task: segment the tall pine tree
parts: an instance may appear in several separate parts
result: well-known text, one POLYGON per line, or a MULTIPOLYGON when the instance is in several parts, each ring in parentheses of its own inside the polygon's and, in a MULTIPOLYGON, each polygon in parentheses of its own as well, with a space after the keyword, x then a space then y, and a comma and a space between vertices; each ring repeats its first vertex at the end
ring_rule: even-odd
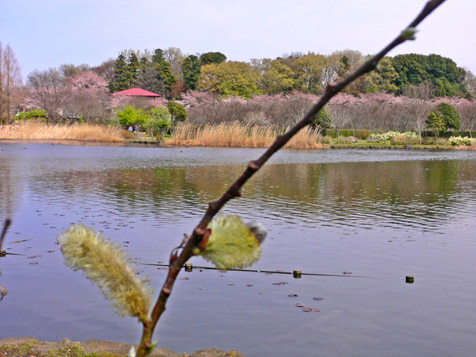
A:
POLYGON ((160 92, 163 96, 168 97, 170 93, 172 85, 177 81, 171 70, 170 64, 165 60, 163 52, 161 49, 156 49, 152 58, 152 63, 155 67, 157 71, 157 78, 162 84, 162 88, 160 92))
POLYGON ((130 88, 131 82, 131 76, 128 64, 124 55, 120 54, 114 63, 114 74, 112 82, 110 82, 109 87, 112 92, 121 91, 130 88))

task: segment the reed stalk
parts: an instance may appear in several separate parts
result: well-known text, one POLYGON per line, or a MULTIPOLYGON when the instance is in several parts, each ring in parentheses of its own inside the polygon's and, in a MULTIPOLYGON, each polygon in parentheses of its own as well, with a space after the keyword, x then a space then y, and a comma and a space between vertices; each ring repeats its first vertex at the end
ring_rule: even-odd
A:
MULTIPOLYGON (((189 124, 180 125, 176 127, 172 138, 166 142, 167 145, 176 146, 194 146, 217 147, 236 147, 259 148, 267 148, 275 141, 277 136, 286 131, 275 126, 250 126, 234 122, 232 123, 224 123, 213 125, 209 124, 199 127, 189 124)), ((312 149, 323 148, 319 141, 320 135, 318 131, 311 128, 307 127, 296 135, 285 147, 295 149, 312 149)))

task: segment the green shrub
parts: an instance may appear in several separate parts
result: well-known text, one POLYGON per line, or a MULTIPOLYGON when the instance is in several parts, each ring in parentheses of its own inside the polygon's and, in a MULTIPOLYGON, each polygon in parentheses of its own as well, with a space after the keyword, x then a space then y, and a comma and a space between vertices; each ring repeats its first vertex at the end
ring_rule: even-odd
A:
POLYGON ((156 107, 149 110, 147 114, 149 114, 145 120, 143 125, 149 135, 153 137, 158 133, 162 132, 160 136, 166 135, 168 129, 172 126, 172 119, 171 115, 169 111, 166 107, 160 106, 161 107, 156 107))
POLYGON ((449 140, 446 138, 441 138, 439 139, 438 140, 437 145, 440 146, 449 146, 449 140))
POLYGON ((326 145, 331 143, 332 139, 330 136, 322 136, 320 139, 321 144, 322 144, 326 145))
POLYGON ((138 124, 142 124, 138 122, 140 122, 140 114, 142 111, 142 109, 138 109, 136 110, 134 106, 124 106, 123 110, 117 112, 117 117, 119 118, 119 122, 122 126, 127 127, 138 124))
POLYGON ((411 145, 418 144, 419 142, 419 137, 415 133, 411 133, 416 135, 415 136, 411 135, 405 135, 408 133, 404 133, 394 137, 391 139, 391 143, 395 145, 411 145))
POLYGON ((187 112, 184 106, 180 104, 173 101, 169 101, 167 105, 167 108, 171 116, 172 121, 174 122, 179 121, 183 122, 187 120, 188 116, 187 112))
POLYGON ((16 121, 17 120, 23 120, 35 118, 39 119, 43 119, 47 120, 48 116, 47 112, 43 109, 33 109, 31 110, 17 113, 15 116, 16 121))
POLYGON ((348 137, 353 136, 353 130, 349 129, 342 129, 338 131, 339 135, 337 136, 341 137, 339 136, 348 137))
POLYGON ((339 137, 335 139, 337 145, 338 144, 350 144, 354 143, 354 137, 350 136, 339 136, 339 137))
POLYGON ((318 125, 322 128, 326 129, 330 128, 332 123, 333 119, 331 115, 324 106, 319 112, 316 118, 311 125, 314 127, 318 125))
POLYGON ((451 136, 448 141, 451 146, 467 146, 471 145, 471 139, 468 137, 455 136, 451 136))
POLYGON ((437 143, 435 137, 426 137, 422 139, 422 144, 427 145, 432 145, 445 146, 449 145, 449 140, 445 138, 438 138, 437 143))
POLYGON ((368 137, 370 133, 369 130, 356 130, 355 132, 355 136, 360 139, 362 140, 366 140, 368 137))
POLYGON ((445 132, 449 129, 453 129, 458 130, 461 126, 461 119, 459 114, 456 109, 452 106, 446 103, 441 103, 428 115, 426 123, 428 127, 432 130, 435 135, 445 132))
POLYGON ((328 129, 326 130, 325 131, 325 135, 330 137, 333 138, 337 138, 338 135, 336 130, 332 129, 328 129))
POLYGON ((389 132, 381 133, 374 133, 369 135, 370 138, 373 139, 378 139, 384 141, 390 140, 399 135, 401 135, 401 133, 400 132, 392 131, 387 131, 389 132))

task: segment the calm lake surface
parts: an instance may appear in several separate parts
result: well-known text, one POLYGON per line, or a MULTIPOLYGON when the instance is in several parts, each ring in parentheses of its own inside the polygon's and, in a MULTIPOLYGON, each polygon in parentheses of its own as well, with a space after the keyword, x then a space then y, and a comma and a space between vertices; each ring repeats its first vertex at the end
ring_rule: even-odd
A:
MULTIPOLYGON (((155 336, 160 345, 182 353, 204 348, 236 349, 249 356, 475 356, 476 346, 476 152, 461 152, 333 150, 329 151, 282 151, 245 186, 243 198, 231 201, 223 213, 241 215, 245 220, 257 219, 269 229, 262 257, 253 269, 291 271, 299 268, 305 273, 334 274, 342 277, 304 275, 300 280, 289 275, 205 270, 181 273, 155 336), (405 283, 405 275, 415 275, 414 285, 405 283), (297 304, 321 310, 306 313, 297 304)), ((103 147, 41 144, 0 144, 0 218, 11 217, 13 222, 4 246, 10 254, 0 260, 1 282, 10 292, 0 304, 0 337, 29 336, 54 341, 67 337, 72 340, 99 339, 138 343, 141 327, 133 318, 117 316, 95 286, 82 276, 66 267, 55 240, 59 234, 72 223, 80 222, 103 232, 105 236, 121 244, 138 264, 137 269, 148 277, 157 292, 167 271, 147 264, 167 262, 170 252, 198 222, 209 200, 216 198, 241 172, 248 161, 258 157, 262 149, 103 147)), ((194 265, 210 265, 199 258, 193 258, 194 265)))

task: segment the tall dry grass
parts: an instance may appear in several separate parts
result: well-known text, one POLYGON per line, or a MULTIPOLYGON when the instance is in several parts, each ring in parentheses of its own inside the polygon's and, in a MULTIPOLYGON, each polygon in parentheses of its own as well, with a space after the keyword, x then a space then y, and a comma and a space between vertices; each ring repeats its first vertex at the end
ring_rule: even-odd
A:
POLYGON ((15 125, 10 125, 0 126, 0 139, 23 140, 68 140, 110 142, 121 142, 125 141, 124 137, 120 128, 112 126, 105 126, 85 124, 80 124, 66 125, 58 124, 50 125, 43 123, 28 121, 15 125))
MULTIPOLYGON (((270 146, 278 135, 284 132, 273 126, 250 126, 235 122, 233 123, 224 123, 199 127, 188 124, 179 125, 175 129, 172 138, 165 143, 172 146, 195 146, 218 147, 236 147, 265 148, 270 146)), ((312 149, 323 148, 319 141, 319 133, 309 127, 300 131, 285 147, 295 149, 312 149)))

